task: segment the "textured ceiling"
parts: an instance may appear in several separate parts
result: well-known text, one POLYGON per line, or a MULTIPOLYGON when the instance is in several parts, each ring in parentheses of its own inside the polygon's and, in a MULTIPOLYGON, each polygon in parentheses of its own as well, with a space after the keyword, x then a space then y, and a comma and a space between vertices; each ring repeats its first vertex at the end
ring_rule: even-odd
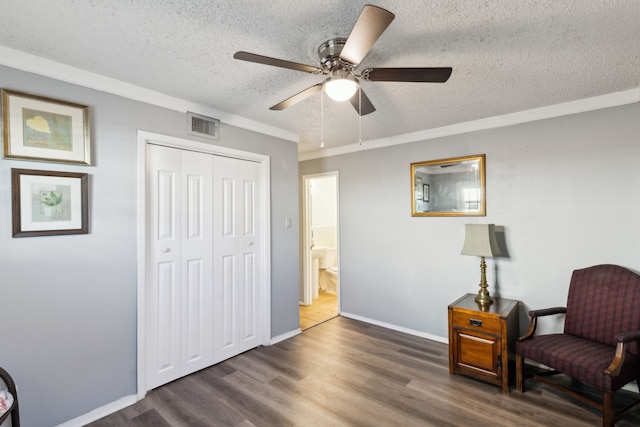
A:
MULTIPOLYGON (((321 98, 319 93, 283 111, 269 111, 269 107, 318 82, 324 77, 232 59, 234 52, 241 50, 317 66, 317 47, 328 38, 348 35, 366 2, 349 0, 232 0, 54 0, 1 0, 0 5, 0 45, 133 84, 297 134, 300 153, 318 150, 321 137, 321 98)), ((482 1, 460 0, 379 0, 371 3, 392 11, 397 17, 358 67, 453 67, 453 74, 446 84, 367 82, 361 84, 378 111, 362 118, 362 140, 374 140, 627 90, 640 87, 640 0, 502 0, 482 1)), ((326 148, 358 143, 359 118, 349 103, 336 103, 324 97, 324 138, 326 148)))

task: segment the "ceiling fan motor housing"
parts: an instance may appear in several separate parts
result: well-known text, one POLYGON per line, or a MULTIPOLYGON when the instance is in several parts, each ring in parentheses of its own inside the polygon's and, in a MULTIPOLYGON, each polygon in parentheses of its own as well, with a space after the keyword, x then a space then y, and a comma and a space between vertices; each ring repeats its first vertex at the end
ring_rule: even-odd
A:
POLYGON ((319 58, 322 65, 325 70, 330 71, 334 70, 336 68, 343 68, 346 66, 350 69, 354 67, 354 64, 347 63, 339 58, 341 52, 347 40, 346 38, 334 38, 326 41, 319 46, 318 51, 319 58))

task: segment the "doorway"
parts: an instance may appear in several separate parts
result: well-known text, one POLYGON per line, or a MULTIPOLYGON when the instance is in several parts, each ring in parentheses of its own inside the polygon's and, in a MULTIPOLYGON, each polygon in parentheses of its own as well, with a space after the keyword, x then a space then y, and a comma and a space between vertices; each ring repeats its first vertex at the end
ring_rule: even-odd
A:
POLYGON ((338 172, 328 172, 320 174, 307 175, 303 177, 303 245, 302 253, 303 265, 303 285, 301 290, 300 313, 300 327, 302 331, 339 315, 339 306, 340 284, 339 275, 338 178, 338 172))

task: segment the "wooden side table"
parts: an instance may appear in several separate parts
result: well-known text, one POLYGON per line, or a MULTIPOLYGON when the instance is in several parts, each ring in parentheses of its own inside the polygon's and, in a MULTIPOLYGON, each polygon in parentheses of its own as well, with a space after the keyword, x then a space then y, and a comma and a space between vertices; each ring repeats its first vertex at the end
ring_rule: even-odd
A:
POLYGON ((475 302, 475 294, 467 294, 449 305, 448 310, 449 338, 449 374, 464 374, 502 387, 502 392, 509 392, 509 362, 515 360, 515 343, 519 331, 518 320, 518 301, 501 298, 493 298, 493 303, 488 306, 481 306, 475 302))

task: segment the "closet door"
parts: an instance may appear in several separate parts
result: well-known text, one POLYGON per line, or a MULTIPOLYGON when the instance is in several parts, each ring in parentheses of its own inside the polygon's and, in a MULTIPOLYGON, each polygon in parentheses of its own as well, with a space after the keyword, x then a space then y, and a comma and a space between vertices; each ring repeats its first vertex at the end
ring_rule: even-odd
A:
POLYGON ((147 145, 147 247, 145 300, 146 334, 146 388, 151 389, 260 345, 261 341, 258 324, 263 299, 260 294, 263 265, 262 232, 260 218, 260 164, 253 162, 155 145, 147 145))
POLYGON ((188 151, 181 151, 182 202, 181 207, 181 302, 181 377, 211 365, 213 354, 213 345, 211 337, 213 333, 213 252, 212 203, 212 155, 188 151))
POLYGON ((146 288, 147 330, 147 388, 151 389, 212 364, 212 291, 213 283, 212 202, 211 198, 212 156, 205 154, 152 145, 147 146, 147 210, 149 217, 147 224, 147 284, 146 288))
POLYGON ((258 292, 261 288, 259 272, 262 268, 262 232, 258 220, 260 201, 259 183, 260 169, 259 163, 222 157, 215 157, 213 182, 214 212, 214 266, 214 359, 216 363, 260 345, 260 336, 258 330, 258 316, 261 297, 258 292))

